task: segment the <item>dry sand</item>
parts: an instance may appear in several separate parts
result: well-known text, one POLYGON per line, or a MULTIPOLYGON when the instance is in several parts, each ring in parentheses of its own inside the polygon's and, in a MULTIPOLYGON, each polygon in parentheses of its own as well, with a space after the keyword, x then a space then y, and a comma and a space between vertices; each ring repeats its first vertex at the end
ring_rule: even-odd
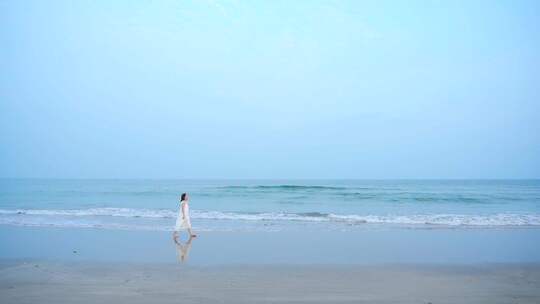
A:
POLYGON ((23 262, 3 261, 0 266, 0 303, 226 303, 444 303, 540 303, 540 265, 521 264, 462 266, 423 266, 409 265, 377 266, 259 266, 187 267, 183 265, 157 264, 134 264, 23 262))

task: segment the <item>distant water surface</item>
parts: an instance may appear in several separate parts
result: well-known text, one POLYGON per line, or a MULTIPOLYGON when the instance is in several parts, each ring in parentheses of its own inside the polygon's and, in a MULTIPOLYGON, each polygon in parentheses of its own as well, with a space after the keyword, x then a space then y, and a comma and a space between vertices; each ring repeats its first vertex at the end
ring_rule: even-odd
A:
POLYGON ((384 227, 423 228, 515 228, 540 227, 540 180, 261 180, 85 180, 1 179, 0 184, 0 225, 143 230, 171 230, 178 212, 178 197, 183 192, 188 192, 191 198, 192 221, 195 229, 216 231, 255 230, 282 231, 289 229, 322 229, 345 230, 384 227))

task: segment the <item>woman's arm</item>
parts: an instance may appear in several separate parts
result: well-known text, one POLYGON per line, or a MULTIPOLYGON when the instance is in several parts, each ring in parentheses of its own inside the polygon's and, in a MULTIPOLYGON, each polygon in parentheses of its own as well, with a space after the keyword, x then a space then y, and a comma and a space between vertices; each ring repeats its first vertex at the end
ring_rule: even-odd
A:
POLYGON ((181 211, 182 209, 182 219, 185 219, 186 214, 185 213, 185 204, 186 203, 182 204, 181 211))

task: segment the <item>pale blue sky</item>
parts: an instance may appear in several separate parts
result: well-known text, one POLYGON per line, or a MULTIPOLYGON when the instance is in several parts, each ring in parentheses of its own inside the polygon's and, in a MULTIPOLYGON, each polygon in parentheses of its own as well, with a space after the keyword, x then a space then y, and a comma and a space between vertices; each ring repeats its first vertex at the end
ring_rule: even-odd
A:
POLYGON ((540 1, 4 1, 0 3, 0 177, 163 178, 540 178, 540 1))

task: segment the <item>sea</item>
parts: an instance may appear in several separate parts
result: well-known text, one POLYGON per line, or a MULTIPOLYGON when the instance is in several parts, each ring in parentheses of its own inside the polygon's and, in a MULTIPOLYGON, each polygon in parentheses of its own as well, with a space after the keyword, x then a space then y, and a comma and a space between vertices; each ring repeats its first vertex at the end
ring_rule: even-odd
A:
POLYGON ((0 226, 57 227, 72 229, 98 229, 172 231, 179 209, 179 198, 182 193, 188 193, 190 198, 191 220, 195 231, 308 231, 312 230, 343 231, 386 228, 423 229, 523 229, 540 227, 540 180, 207 180, 113 179, 0 179, 0 226))

